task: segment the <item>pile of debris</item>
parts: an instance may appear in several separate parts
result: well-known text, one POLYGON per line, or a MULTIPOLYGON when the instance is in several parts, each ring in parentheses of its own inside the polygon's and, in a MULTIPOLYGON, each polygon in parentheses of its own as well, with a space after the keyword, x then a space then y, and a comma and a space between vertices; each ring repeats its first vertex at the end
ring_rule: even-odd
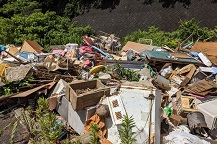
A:
MULTIPOLYGON (((211 42, 192 42, 182 47, 181 45, 175 50, 165 46, 161 47, 150 44, 142 44, 129 41, 121 48, 120 39, 112 35, 101 32, 96 36, 83 36, 83 41, 81 45, 71 43, 61 46, 53 46, 51 53, 44 53, 43 49, 37 42, 26 40, 20 48, 13 45, 0 46, 1 57, 0 66, 0 112, 2 119, 9 113, 14 113, 23 125, 24 119, 27 124, 27 141, 33 143, 42 139, 38 133, 34 133, 34 129, 38 128, 42 131, 48 130, 43 128, 46 120, 54 115, 54 120, 49 128, 49 138, 45 138, 49 143, 53 140, 58 143, 67 137, 71 142, 90 143, 94 141, 106 144, 113 143, 154 143, 158 144, 163 143, 173 144, 180 143, 214 143, 217 138, 216 128, 217 130, 217 80, 217 51, 217 43, 211 42), (51 133, 60 127, 59 132, 57 137, 51 137, 51 133), (46 102, 43 103, 42 96, 46 102), (48 112, 51 116, 47 118, 48 112), (32 125, 31 121, 36 124, 32 125)), ((1 126, 0 137, 4 132, 9 126, 1 126)), ((9 139, 3 139, 6 144, 9 139)))

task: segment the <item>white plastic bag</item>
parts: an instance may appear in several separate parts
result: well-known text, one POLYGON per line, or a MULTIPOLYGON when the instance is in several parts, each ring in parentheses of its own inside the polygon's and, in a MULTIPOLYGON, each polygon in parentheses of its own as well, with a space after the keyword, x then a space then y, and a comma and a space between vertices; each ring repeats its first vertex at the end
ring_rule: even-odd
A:
POLYGON ((165 144, 210 144, 210 142, 208 142, 199 138, 198 137, 187 132, 179 131, 174 131, 170 132, 168 136, 165 137, 165 144))

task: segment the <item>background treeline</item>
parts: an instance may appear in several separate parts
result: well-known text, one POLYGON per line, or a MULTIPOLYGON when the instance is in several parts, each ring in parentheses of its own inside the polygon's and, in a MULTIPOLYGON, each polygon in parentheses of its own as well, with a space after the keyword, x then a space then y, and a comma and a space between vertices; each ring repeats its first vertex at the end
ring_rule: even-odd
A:
POLYGON ((24 40, 28 39, 36 41, 46 48, 50 45, 61 44, 65 44, 70 42, 81 43, 81 36, 85 34, 90 34, 94 31, 88 26, 78 26, 76 22, 72 22, 71 19, 75 16, 84 12, 84 10, 88 10, 88 7, 95 4, 96 1, 91 0, 87 2, 84 0, 48 0, 44 1, 40 0, 34 1, 36 0, 1 0, 0 3, 0 44, 13 44, 18 45, 22 44, 24 40))
MULTIPOLYGON (((120 0, 53 0, 0 0, 0 44, 10 44, 21 45, 24 40, 28 39, 36 41, 48 50, 49 45, 54 45, 65 44, 70 42, 79 43, 81 42, 81 36, 85 34, 89 35, 94 33, 90 26, 79 26, 76 22, 72 22, 72 18, 83 13, 88 12, 91 8, 102 9, 114 9, 116 5, 120 4, 120 0)), ((138 30, 124 37, 124 43, 128 41, 134 41, 139 42, 139 38, 149 39, 153 39, 153 45, 157 45, 159 46, 166 45, 173 48, 177 47, 179 42, 181 42, 193 33, 194 35, 192 40, 195 41, 199 38, 209 41, 209 40, 216 41, 217 33, 217 28, 209 29, 205 27, 201 27, 199 22, 194 19, 187 21, 180 21, 178 29, 172 32, 166 32, 161 30, 154 26, 149 27, 146 31, 138 30)))

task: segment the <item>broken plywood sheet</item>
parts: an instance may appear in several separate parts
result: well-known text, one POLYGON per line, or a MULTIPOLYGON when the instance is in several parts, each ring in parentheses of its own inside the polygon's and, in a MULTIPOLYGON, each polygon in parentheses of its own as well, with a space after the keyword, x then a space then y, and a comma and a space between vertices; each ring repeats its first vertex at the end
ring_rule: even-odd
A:
POLYGON ((205 79, 201 81, 200 81, 192 86, 187 88, 186 91, 191 93, 203 96, 206 96, 212 89, 213 88, 217 86, 215 82, 209 80, 205 80, 205 79))
POLYGON ((122 51, 127 51, 131 49, 139 52, 141 51, 148 50, 153 50, 154 46, 142 44, 134 42, 128 41, 124 47, 123 47, 122 51))
POLYGON ((202 65, 204 64, 199 61, 193 58, 185 58, 187 57, 181 58, 176 58, 171 56, 174 54, 178 55, 176 54, 178 53, 172 53, 164 51, 156 51, 146 50, 145 53, 149 61, 154 62, 165 62, 174 63, 185 64, 189 64, 191 63, 197 65, 202 65))
POLYGON ((191 79, 193 75, 196 70, 196 67, 192 64, 190 64, 184 67, 179 70, 175 70, 170 77, 170 79, 174 81, 179 84, 181 85, 179 86, 185 86, 191 79))
POLYGON ((11 96, 11 97, 15 98, 13 97, 25 97, 43 88, 50 89, 51 89, 56 82, 50 82, 52 83, 45 84, 32 89, 19 93, 15 95, 11 96))
POLYGON ((32 67, 29 63, 28 65, 21 65, 16 67, 12 67, 6 68, 5 73, 5 75, 6 79, 10 81, 10 82, 24 79, 32 67))

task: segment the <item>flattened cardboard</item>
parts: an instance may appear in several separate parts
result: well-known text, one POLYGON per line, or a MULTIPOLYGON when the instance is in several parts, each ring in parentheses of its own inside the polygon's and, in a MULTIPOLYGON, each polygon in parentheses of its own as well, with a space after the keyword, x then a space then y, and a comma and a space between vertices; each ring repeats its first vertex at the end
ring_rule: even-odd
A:
POLYGON ((217 46, 217 42, 197 42, 192 46, 191 51, 200 52, 202 52, 207 55, 217 56, 217 51, 216 53, 217 46))
POLYGON ((181 122, 182 117, 181 116, 172 114, 169 118, 170 122, 175 126, 178 126, 181 122))
MULTIPOLYGON (((14 47, 10 48, 9 48, 8 52, 13 55, 17 53, 19 51, 18 48, 14 47)), ((13 56, 7 54, 7 57, 10 58, 13 56)))
POLYGON ((30 52, 37 53, 41 53, 43 49, 38 43, 34 41, 27 40, 25 41, 24 42, 20 50, 20 52, 30 52))
POLYGON ((147 50, 153 50, 154 46, 147 45, 134 42, 128 41, 124 47, 123 47, 122 51, 128 51, 130 49, 134 50, 140 52, 138 51, 147 50))

